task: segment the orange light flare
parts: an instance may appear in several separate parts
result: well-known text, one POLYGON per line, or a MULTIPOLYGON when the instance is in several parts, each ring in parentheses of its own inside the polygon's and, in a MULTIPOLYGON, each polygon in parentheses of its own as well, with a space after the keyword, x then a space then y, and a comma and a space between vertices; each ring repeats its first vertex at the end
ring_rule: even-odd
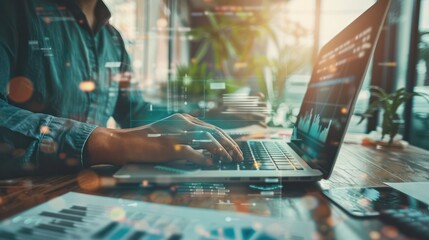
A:
POLYGON ((46 17, 45 19, 44 17, 44 22, 47 24, 51 24, 52 23, 52 19, 48 17, 46 17))
POLYGON ((92 191, 96 190, 100 188, 100 179, 98 175, 93 171, 89 170, 84 170, 78 174, 77 179, 78 184, 83 190, 92 191))
POLYGON ((177 144, 175 146, 174 144, 174 149, 176 152, 180 152, 182 150, 182 146, 177 144))
POLYGON ((381 229, 381 233, 388 238, 394 239, 398 237, 399 234, 397 228, 392 226, 386 226, 381 229))
POLYGON ((90 80, 86 80, 88 81, 83 81, 81 82, 79 88, 80 86, 80 89, 84 92, 91 92, 95 90, 96 86, 94 82, 90 80))
POLYGON ((333 64, 329 66, 329 71, 330 73, 334 73, 337 72, 338 68, 337 70, 337 67, 333 64))
POLYGON ((348 108, 344 107, 342 107, 340 111, 341 113, 341 114, 345 115, 349 113, 349 112, 348 108))
POLYGON ((361 206, 365 207, 368 207, 370 205, 370 201, 368 199, 364 198, 360 198, 359 200, 358 198, 358 202, 361 206))
POLYGON ((370 238, 374 240, 378 240, 381 239, 381 234, 379 232, 375 231, 371 231, 369 234, 370 238))
POLYGON ((40 132, 43 134, 47 134, 51 131, 50 130, 48 126, 41 126, 40 128, 40 132))
POLYGON ((13 78, 9 81, 7 89, 9 99, 17 103, 24 103, 28 101, 32 96, 34 91, 34 87, 33 84, 31 80, 27 78, 22 76, 18 76, 18 77, 13 78))
POLYGON ((59 159, 62 160, 64 160, 65 159, 67 155, 64 153, 60 153, 59 155, 59 159))
POLYGON ((148 187, 149 185, 149 181, 147 180, 143 180, 142 183, 142 187, 148 187))
POLYGON ((70 158, 66 159, 66 164, 69 166, 73 167, 78 165, 79 163, 80 162, 76 159, 74 158, 70 158))
POLYGON ((260 168, 261 164, 260 162, 255 162, 254 165, 255 168, 260 168))

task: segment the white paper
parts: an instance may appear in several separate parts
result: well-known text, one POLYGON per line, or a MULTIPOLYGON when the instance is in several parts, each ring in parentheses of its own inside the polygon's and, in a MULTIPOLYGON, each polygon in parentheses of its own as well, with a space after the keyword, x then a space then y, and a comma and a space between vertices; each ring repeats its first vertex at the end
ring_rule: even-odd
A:
POLYGON ((399 183, 385 182, 385 184, 393 188, 410 196, 427 204, 429 204, 429 182, 403 182, 399 183))
POLYGON ((146 237, 150 239, 167 239, 174 235, 180 235, 182 240, 235 239, 311 239, 315 228, 314 223, 287 219, 276 219, 222 211, 198 209, 186 207, 181 207, 149 203, 145 202, 81 194, 71 192, 9 218, 0 223, 0 237, 13 235, 17 239, 87 239, 91 238, 110 239, 139 239, 146 237), (139 238, 134 235, 139 234, 139 238))

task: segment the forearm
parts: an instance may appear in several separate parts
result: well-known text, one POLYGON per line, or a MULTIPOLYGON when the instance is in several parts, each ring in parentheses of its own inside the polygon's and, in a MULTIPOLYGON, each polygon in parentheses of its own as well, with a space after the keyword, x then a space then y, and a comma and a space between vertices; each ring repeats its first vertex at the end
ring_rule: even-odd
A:
POLYGON ((202 165, 209 164, 213 161, 207 156, 191 147, 190 143, 201 142, 200 148, 206 149, 212 154, 218 155, 228 161, 236 160, 242 162, 243 156, 238 145, 223 132, 219 129, 213 126, 203 122, 188 115, 174 114, 174 115, 154 123, 139 128, 112 130, 113 129, 99 128, 95 129, 89 138, 85 147, 86 157, 88 165, 108 164, 121 165, 132 162, 149 163, 159 163, 177 160, 188 160, 202 165))
MULTIPOLYGON (((131 162, 155 162, 169 160, 168 158, 158 157, 162 155, 163 151, 155 141, 147 135, 152 132, 146 127, 142 127, 137 129, 114 129, 96 128, 89 138, 85 147, 85 158, 89 166, 102 164, 121 165, 131 162)), ((168 145, 168 141, 164 143, 168 145)))
POLYGON ((96 128, 90 136, 87 142, 84 150, 85 154, 85 158, 89 166, 97 165, 102 164, 107 164, 118 165, 118 159, 120 159, 123 151, 122 142, 120 138, 119 130, 108 129, 104 128, 96 128))

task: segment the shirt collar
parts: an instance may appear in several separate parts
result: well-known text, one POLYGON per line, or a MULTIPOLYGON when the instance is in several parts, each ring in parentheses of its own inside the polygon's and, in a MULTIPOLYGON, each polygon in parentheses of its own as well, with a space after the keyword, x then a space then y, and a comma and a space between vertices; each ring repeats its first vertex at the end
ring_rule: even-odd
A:
POLYGON ((97 20, 97 24, 96 29, 98 29, 107 24, 109 20, 111 17, 111 12, 102 0, 99 0, 97 3, 95 11, 96 18, 97 20))
MULTIPOLYGON (((109 20, 111 17, 111 13, 107 6, 106 5, 102 0, 98 0, 95 10, 96 25, 94 31, 94 33, 99 32, 101 28, 107 24, 108 24, 109 20)), ((85 15, 84 14, 77 4, 75 0, 59 0, 57 1, 62 2, 67 5, 72 13, 78 21, 79 22, 83 21, 85 19, 85 15)))

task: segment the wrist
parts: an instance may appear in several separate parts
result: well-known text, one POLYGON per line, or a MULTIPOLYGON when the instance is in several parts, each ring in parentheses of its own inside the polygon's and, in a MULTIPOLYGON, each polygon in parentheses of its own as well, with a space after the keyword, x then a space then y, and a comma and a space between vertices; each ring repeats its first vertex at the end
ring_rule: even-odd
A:
POLYGON ((108 164, 117 165, 120 154, 121 148, 121 143, 118 130, 103 128, 98 127, 94 130, 90 136, 85 147, 85 153, 88 164, 90 166, 102 164, 108 164))

